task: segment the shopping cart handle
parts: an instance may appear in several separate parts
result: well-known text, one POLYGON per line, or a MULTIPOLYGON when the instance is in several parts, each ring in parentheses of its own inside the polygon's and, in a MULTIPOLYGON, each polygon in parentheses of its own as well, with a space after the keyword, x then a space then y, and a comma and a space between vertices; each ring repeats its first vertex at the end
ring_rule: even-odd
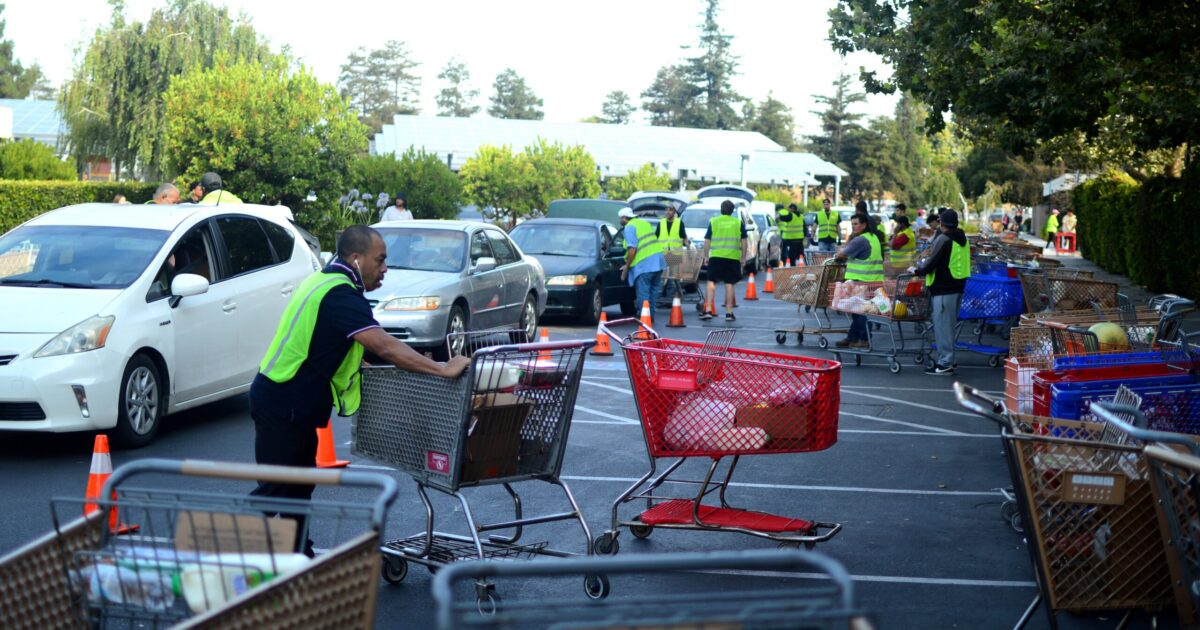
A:
POLYGON ((1147 424, 1145 417, 1138 408, 1128 405, 1106 402, 1102 403, 1093 403, 1089 409, 1101 420, 1118 428, 1132 437, 1146 443, 1156 442, 1182 445, 1188 447, 1193 455, 1200 456, 1200 446, 1188 436, 1183 434, 1159 431, 1141 428, 1147 424), (1134 425, 1128 422, 1117 414, 1126 414, 1134 419, 1134 425))
POLYGON ((628 317, 606 322, 599 323, 599 330, 610 337, 620 345, 624 345, 622 338, 612 332, 610 328, 622 325, 634 324, 639 327, 639 332, 646 331, 655 339, 661 337, 654 329, 646 325, 637 318, 628 317))
POLYGON ((472 353, 472 357, 480 357, 489 355, 522 352, 530 353, 535 352, 560 350, 587 349, 595 345, 595 340, 560 340, 562 341, 536 343, 514 344, 481 348, 472 353))
POLYGON ((1004 428, 1010 429, 1014 426, 1007 415, 1007 411, 1003 402, 990 398, 978 390, 957 380, 954 384, 955 396, 960 405, 971 411, 996 422, 1004 428))

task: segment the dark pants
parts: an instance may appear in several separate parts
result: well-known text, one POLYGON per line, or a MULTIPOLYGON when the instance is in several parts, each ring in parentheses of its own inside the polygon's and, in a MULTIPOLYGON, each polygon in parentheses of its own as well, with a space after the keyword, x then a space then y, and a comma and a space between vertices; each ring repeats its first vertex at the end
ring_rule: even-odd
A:
POLYGON ((1049 232, 1047 235, 1047 247, 1052 248, 1056 247, 1057 232, 1049 232))
POLYGON ((783 240, 781 244, 781 262, 790 260, 793 265, 798 265, 804 258, 804 242, 801 238, 800 240, 783 240))
MULTIPOLYGON (((252 404, 251 415, 255 424, 255 458, 257 464, 313 468, 315 464, 317 445, 316 431, 310 422, 298 421, 289 414, 281 414, 269 409, 255 408, 252 404)), ((267 482, 260 482, 256 489, 251 492, 251 496, 282 498, 309 501, 314 490, 314 485, 286 484, 267 482)), ((280 515, 297 521, 296 552, 311 552, 312 543, 307 534, 307 517, 301 514, 279 513, 280 515)))
POLYGON ((864 315, 856 314, 852 314, 850 327, 846 338, 852 341, 868 341, 867 319, 864 315))

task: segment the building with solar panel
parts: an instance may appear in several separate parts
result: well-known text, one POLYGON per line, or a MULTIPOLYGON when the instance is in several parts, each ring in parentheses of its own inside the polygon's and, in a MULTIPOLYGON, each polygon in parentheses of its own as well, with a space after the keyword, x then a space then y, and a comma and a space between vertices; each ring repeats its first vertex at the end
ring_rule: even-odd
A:
POLYGON ((709 183, 730 183, 803 187, 807 198, 807 187, 819 184, 817 177, 833 179, 836 203, 840 203, 840 182, 848 172, 810 153, 789 152, 759 132, 593 123, 565 123, 487 118, 459 118, 422 115, 398 115, 373 138, 370 151, 376 155, 401 154, 411 147, 440 156, 455 173, 482 145, 509 146, 516 152, 536 143, 539 138, 568 145, 583 145, 596 162, 601 179, 625 175, 649 162, 675 180, 709 183))
POLYGON ((31 139, 53 147, 58 155, 65 153, 65 146, 59 144, 65 134, 65 126, 62 118, 57 109, 57 102, 50 100, 0 99, 0 139, 8 139, 12 140, 31 139))

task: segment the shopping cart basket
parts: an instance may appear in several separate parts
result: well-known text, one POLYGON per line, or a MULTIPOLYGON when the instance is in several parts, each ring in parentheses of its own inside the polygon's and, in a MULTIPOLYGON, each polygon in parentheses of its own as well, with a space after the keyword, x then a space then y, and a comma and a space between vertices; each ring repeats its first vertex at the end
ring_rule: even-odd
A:
POLYGON ((1026 309, 1030 313, 1081 309, 1095 306, 1106 307, 1118 307, 1117 284, 1067 276, 1052 270, 1040 270, 1021 273, 1020 278, 1026 309))
POLYGON ((1144 444, 1144 455, 1148 463, 1157 499, 1158 514, 1167 546, 1167 553, 1181 626, 1194 627, 1200 623, 1200 529, 1196 526, 1200 515, 1200 447, 1193 437, 1168 432, 1145 429, 1149 421, 1138 408, 1125 405, 1103 403, 1093 407, 1094 413, 1105 422, 1120 429, 1131 438, 1144 444))
POLYGON ((759 550, 740 552, 649 554, 625 558, 575 559, 518 563, 484 562, 463 563, 446 569, 434 579, 433 594, 438 606, 438 627, 442 630, 477 629, 574 628, 716 629, 751 628, 759 629, 868 630, 873 626, 856 601, 853 582, 841 564, 820 553, 785 550, 759 550), (535 600, 498 602, 492 615, 483 615, 454 597, 456 584, 476 580, 511 580, 525 585, 535 580, 540 585, 602 571, 638 588, 623 588, 604 601, 583 601, 547 596, 541 587, 535 600), (751 572, 732 580, 726 575, 706 575, 702 572, 748 572, 771 571, 771 577, 754 577, 751 572))
POLYGON ((90 500, 101 508, 82 518, 85 500, 56 499, 52 502, 53 532, 0 559, 0 628, 109 627, 264 628, 302 627, 369 628, 373 626, 378 588, 379 544, 387 510, 396 497, 396 483, 385 475, 352 471, 305 469, 220 462, 145 459, 119 467, 108 480, 100 496, 113 498, 90 500), (376 489, 370 497, 304 501, 252 496, 220 490, 175 490, 184 480, 189 486, 210 485, 203 480, 267 481, 277 483, 365 487, 376 489), (309 534, 328 550, 312 560, 291 551, 309 534), (108 526, 110 511, 118 511, 123 521, 140 525, 137 535, 114 535, 108 526), (129 486, 133 478, 155 480, 151 487, 129 486), (292 518, 268 517, 281 512, 292 518))
POLYGON ((679 297, 682 302, 695 301, 697 311, 703 311, 706 300, 705 288, 698 280, 704 265, 703 251, 692 248, 670 250, 663 254, 667 267, 663 275, 663 283, 675 281, 679 289, 677 295, 671 297, 679 297), (695 292, 689 292, 688 287, 695 287, 695 292))
POLYGON ((831 309, 849 315, 863 315, 868 321, 868 347, 864 349, 846 348, 829 348, 829 341, 822 333, 817 342, 821 349, 829 349, 840 362, 842 354, 854 356, 856 365, 861 365, 862 356, 879 356, 887 359, 890 373, 898 374, 902 368, 899 359, 902 355, 911 354, 918 366, 932 360, 926 338, 929 331, 928 321, 932 311, 929 294, 923 278, 906 273, 884 282, 859 282, 855 281, 839 283, 835 289, 831 309), (908 345, 912 337, 906 338, 903 326, 906 322, 916 325, 916 345, 908 345), (875 344, 880 334, 871 330, 877 325, 881 329, 886 329, 890 344, 885 346, 875 344), (882 310, 873 300, 881 295, 884 299, 882 310))
MULTIPOLYGON (((489 347, 474 350, 469 371, 455 380, 408 372, 392 367, 367 367, 362 370, 362 403, 353 426, 353 453, 395 467, 413 477, 426 512, 426 531, 385 543, 383 577, 391 584, 406 579, 409 561, 422 564, 434 570, 461 559, 520 558, 541 554, 560 556, 571 555, 549 547, 546 541, 522 543, 524 526, 562 521, 577 521, 584 537, 581 553, 590 553, 592 539, 588 526, 560 473, 587 349, 594 345, 594 340, 489 347), (513 501, 513 520, 478 524, 463 488, 501 484, 513 501), (537 479, 560 488, 571 511, 527 517, 513 483, 537 479), (426 491, 430 488, 454 497, 461 504, 470 535, 462 536, 434 531, 434 510, 426 491), (511 529, 511 536, 494 535, 482 540, 480 534, 511 529)), ((586 583, 589 595, 601 596, 608 587, 598 575, 586 583)), ((479 584, 478 599, 492 595, 492 585, 479 584)))
POLYGON ((778 328, 774 330, 776 342, 782 344, 786 342, 788 334, 796 334, 797 343, 803 343, 805 333, 821 335, 835 333, 843 333, 847 331, 845 319, 837 326, 828 311, 832 299, 835 286, 844 279, 846 266, 831 258, 820 265, 779 269, 776 274, 776 287, 774 295, 777 299, 797 304, 798 315, 802 324, 795 328, 778 328), (811 328, 805 314, 811 313, 817 324, 811 328))
POLYGON ((836 442, 839 404, 840 364, 827 360, 730 348, 733 330, 714 331, 707 344, 661 338, 635 319, 623 319, 601 326, 602 331, 622 344, 646 444, 650 469, 613 502, 611 529, 596 539, 595 550, 604 555, 617 553, 619 528, 628 528, 636 538, 647 538, 655 528, 738 532, 791 544, 810 546, 828 540, 840 531, 841 524, 790 518, 735 508, 725 500, 729 484, 741 456, 809 452, 827 449, 836 442), (711 459, 704 481, 674 479, 670 477, 689 457, 711 459), (610 328, 633 323, 651 339, 637 342, 616 336, 610 328), (666 482, 699 488, 693 496, 678 497, 656 494, 666 482), (620 519, 620 509, 625 503, 645 501, 646 509, 632 519, 620 519), (722 460, 729 457, 729 464, 722 481, 713 481, 722 460), (658 458, 678 458, 656 477, 658 458), (703 498, 716 491, 720 505, 706 505, 703 498), (714 334, 724 338, 716 343, 714 334))
POLYGON ((1044 600, 1051 627, 1056 627, 1055 612, 1062 610, 1077 612, 1109 610, 1159 610, 1172 603, 1172 586, 1155 513, 1154 493, 1147 476, 1147 466, 1139 447, 1107 440, 1104 424, 1009 414, 998 402, 961 383, 954 384, 959 404, 999 424, 1039 593, 1015 626, 1022 628, 1044 600))

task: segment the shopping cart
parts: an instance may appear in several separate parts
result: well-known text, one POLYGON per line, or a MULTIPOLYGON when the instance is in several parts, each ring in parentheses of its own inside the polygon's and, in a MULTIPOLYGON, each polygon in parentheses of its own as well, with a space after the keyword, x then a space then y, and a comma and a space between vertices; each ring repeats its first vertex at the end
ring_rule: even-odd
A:
POLYGON ((1025 311, 1020 281, 1007 275, 1007 264, 1000 267, 983 266, 985 273, 967 277, 958 315, 955 349, 988 357, 988 364, 992 367, 1000 367, 1010 350, 1007 346, 984 344, 984 335, 990 331, 1005 339, 1009 337, 1013 323, 1025 311), (965 326, 973 326, 974 342, 957 341, 965 326), (1003 275, 996 272, 1003 269, 1003 275))
POLYGON ((803 343, 805 333, 821 335, 846 332, 848 323, 842 318, 836 323, 829 310, 835 286, 844 279, 846 266, 829 257, 821 265, 779 269, 776 274, 776 287, 774 295, 779 300, 797 304, 797 312, 802 324, 796 328, 778 328, 774 330, 776 342, 784 345, 789 334, 796 334, 798 345, 803 343), (811 313, 816 323, 815 327, 810 327, 805 313, 811 313))
POLYGON ((379 545, 387 511, 397 494, 395 481, 384 475, 352 471, 304 469, 222 462, 145 459, 119 467, 108 480, 100 496, 113 498, 90 500, 101 508, 82 518, 85 500, 56 499, 52 502, 53 532, 0 559, 0 627, 37 629, 65 627, 312 628, 372 628, 378 588, 379 545), (337 500, 303 501, 252 496, 225 488, 209 490, 210 480, 261 481, 280 483, 374 488, 371 496, 346 493, 337 500), (113 535, 107 525, 110 511, 117 510, 122 521, 140 525, 138 535, 113 535), (327 550, 312 560, 292 552, 309 534, 327 550), (154 480, 146 488, 128 485, 133 478, 154 480), (183 482, 206 490, 175 490, 183 482), (268 517, 281 512, 292 518, 268 517))
POLYGON ((906 272, 884 282, 845 282, 837 284, 830 309, 849 315, 861 315, 867 318, 868 348, 829 348, 829 340, 823 335, 819 336, 818 347, 832 351, 839 362, 843 354, 854 356, 856 365, 861 365, 862 356, 879 356, 887 359, 890 373, 898 374, 902 369, 899 357, 911 353, 916 364, 920 365, 931 359, 927 337, 929 330, 928 322, 931 311, 930 298, 923 279, 906 272), (906 323, 916 324, 916 345, 911 347, 902 326, 906 323), (873 328, 886 329, 890 342, 888 346, 876 346, 876 337, 880 336, 873 328), (873 300, 880 295, 884 297, 883 308, 873 300))
POLYGON ((622 345, 644 435, 650 467, 648 471, 613 502, 611 528, 595 540, 595 551, 603 556, 618 553, 617 534, 626 527, 635 538, 647 538, 655 528, 737 532, 790 545, 811 547, 838 534, 841 524, 785 517, 731 507, 725 497, 740 456, 810 452, 827 449, 836 442, 839 404, 840 364, 826 360, 730 348, 735 330, 713 331, 705 344, 664 338, 632 318, 601 325, 601 330, 622 345), (670 476, 691 457, 712 460, 703 481, 674 479, 670 476), (674 497, 656 493, 666 482, 699 488, 693 496, 674 497), (649 340, 635 341, 632 336, 618 337, 611 328, 634 323, 649 340), (620 519, 620 508, 627 503, 644 501, 646 509, 631 519, 620 519), (722 481, 713 481, 723 458, 730 461, 722 481), (659 458, 678 458, 656 477, 659 458), (704 504, 704 497, 717 492, 719 505, 704 504))
POLYGON ((1137 407, 1105 403, 1094 406, 1093 410, 1100 419, 1145 445, 1143 452, 1149 468, 1154 486, 1160 522, 1165 529, 1168 559, 1175 588, 1176 602, 1181 626, 1194 627, 1200 624, 1200 531, 1196 524, 1200 508, 1200 447, 1193 437, 1145 428, 1151 422, 1137 407))
POLYGON ((481 629, 570 628, 718 629, 749 628, 761 629, 870 630, 872 625, 856 600, 852 579, 838 562, 818 552, 783 550, 761 550, 737 552, 649 554, 626 558, 578 559, 519 563, 475 562, 451 566, 434 579, 433 594, 438 606, 438 627, 442 630, 481 629), (458 583, 485 580, 510 580, 525 586, 534 581, 539 586, 536 599, 499 602, 493 614, 484 616, 454 597, 458 583), (604 601, 584 601, 547 596, 545 586, 561 580, 601 572, 614 576, 638 588, 624 588, 604 601), (704 576, 704 572, 748 572, 734 581, 726 575, 704 576), (770 572, 770 578, 755 578, 751 572, 770 572))
POLYGON ((534 341, 525 328, 514 326, 501 326, 474 331, 456 332, 447 334, 446 339, 447 348, 450 356, 458 356, 471 357, 475 351, 483 348, 524 344, 534 341))
MULTIPOLYGON (((362 370, 362 402, 353 427, 353 453, 395 467, 413 477, 426 514, 426 531, 384 543, 383 579, 392 584, 404 581, 410 561, 424 565, 432 571, 462 559, 525 558, 537 555, 567 556, 568 552, 550 548, 547 541, 520 542, 525 526, 563 521, 577 521, 583 533, 582 553, 591 553, 592 536, 570 489, 559 477, 587 349, 594 345, 594 340, 484 347, 473 351, 469 371, 455 380, 408 372, 392 367, 367 367, 362 370), (514 519, 491 523, 477 523, 464 488, 501 484, 513 501, 514 519), (570 511, 526 517, 515 483, 534 479, 559 487, 570 507, 570 511), (427 492, 430 488, 454 497, 461 504, 469 537, 434 531, 434 509, 427 492), (511 530, 511 536, 494 535, 482 540, 481 533, 511 530)), ((590 576, 584 585, 590 597, 604 597, 609 586, 602 576, 590 576)), ((494 585, 479 583, 476 595, 481 602, 494 595, 494 585)))
POLYGON ((1173 603, 1172 585, 1155 513, 1154 492, 1148 480, 1147 465, 1139 447, 1111 439, 1113 433, 1102 424, 1011 414, 1002 404, 961 383, 955 383, 955 393, 960 405, 1000 425, 1018 510, 1026 535, 1027 545, 1039 592, 1015 626, 1021 629, 1044 601, 1050 626, 1056 628, 1055 612, 1062 610, 1074 612, 1127 610, 1126 621, 1134 610, 1157 611, 1173 603))
POLYGON ((835 258, 837 252, 827 252, 809 249, 804 252, 805 265, 809 267, 824 265, 827 261, 835 258))
POLYGON ((699 279, 704 263, 703 251, 692 248, 685 248, 664 252, 663 256, 667 267, 663 275, 664 286, 669 282, 677 282, 678 290, 676 295, 671 297, 679 297, 682 302, 694 301, 697 311, 702 312, 706 301, 705 289, 699 279), (694 291, 690 291, 690 287, 694 287, 694 291))
POLYGON ((1118 286, 1114 283, 1091 280, 1052 270, 1039 270, 1021 273, 1020 278, 1026 309, 1030 313, 1072 310, 1096 307, 1118 307, 1118 286))

